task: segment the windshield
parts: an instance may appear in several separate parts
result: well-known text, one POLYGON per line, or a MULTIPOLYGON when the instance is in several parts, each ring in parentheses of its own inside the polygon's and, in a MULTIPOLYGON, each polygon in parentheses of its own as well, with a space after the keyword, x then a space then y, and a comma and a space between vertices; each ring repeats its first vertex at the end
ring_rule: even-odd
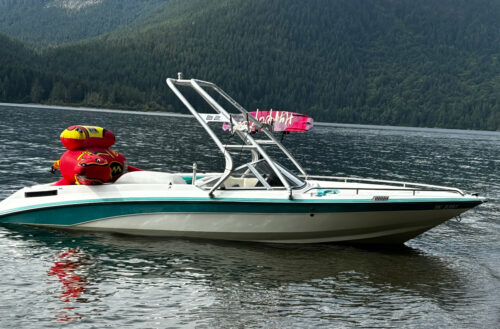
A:
MULTIPOLYGON (((235 169, 230 176, 226 178, 224 182, 221 186, 221 189, 274 189, 276 188, 281 189, 285 187, 282 182, 273 170, 265 160, 262 159, 257 161, 245 164, 235 169)), ((305 182, 301 180, 280 165, 276 163, 274 163, 291 188, 298 188, 304 186, 305 182)), ((221 175, 217 175, 201 179, 197 185, 204 188, 210 188, 217 182, 221 175)))
MULTIPOLYGON (((268 184, 272 187, 283 187, 283 184, 269 165, 266 161, 262 160, 254 165, 255 169, 261 174, 268 184)), ((303 186, 304 182, 299 179, 292 174, 279 164, 275 163, 281 173, 288 183, 292 188, 297 187, 303 186)))

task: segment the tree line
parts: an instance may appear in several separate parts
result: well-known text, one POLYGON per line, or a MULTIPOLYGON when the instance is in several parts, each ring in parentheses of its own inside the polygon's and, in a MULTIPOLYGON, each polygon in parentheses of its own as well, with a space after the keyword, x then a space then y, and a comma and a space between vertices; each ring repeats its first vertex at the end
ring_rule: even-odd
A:
POLYGON ((185 0, 167 2, 163 10, 128 28, 91 40, 33 51, 9 39, 16 56, 8 57, 5 46, 0 52, 0 99, 4 101, 68 104, 147 110, 179 111, 183 107, 167 89, 164 79, 182 71, 186 76, 214 81, 248 109, 278 109, 306 113, 320 121, 455 128, 500 130, 500 20, 500 2, 484 0, 403 1, 321 0, 301 1, 297 0, 213 1, 185 0))

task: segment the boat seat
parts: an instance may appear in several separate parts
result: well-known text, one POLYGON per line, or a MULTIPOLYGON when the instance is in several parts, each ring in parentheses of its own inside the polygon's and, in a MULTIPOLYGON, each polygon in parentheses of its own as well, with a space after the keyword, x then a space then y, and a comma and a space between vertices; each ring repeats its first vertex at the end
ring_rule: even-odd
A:
POLYGON ((238 178, 231 176, 225 180, 224 185, 226 188, 237 187, 247 188, 256 186, 258 182, 258 178, 238 178))
POLYGON ((185 180, 181 176, 177 174, 149 171, 136 171, 123 174, 114 184, 186 184, 185 180))

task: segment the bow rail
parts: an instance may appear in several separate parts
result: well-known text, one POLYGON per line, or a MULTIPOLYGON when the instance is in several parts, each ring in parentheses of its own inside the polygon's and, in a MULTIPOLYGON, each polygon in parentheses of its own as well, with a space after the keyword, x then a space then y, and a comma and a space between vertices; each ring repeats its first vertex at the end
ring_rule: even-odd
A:
MULTIPOLYGON (((444 186, 416 183, 400 181, 375 179, 365 178, 347 177, 331 176, 309 175, 299 175, 299 177, 303 177, 307 182, 310 179, 332 181, 347 183, 377 183, 391 185, 395 187, 395 190, 411 190, 415 191, 430 190, 441 191, 454 192, 459 194, 463 196, 465 192, 457 188, 444 186)), ((360 190, 371 189, 375 189, 373 188, 359 188, 360 190)), ((379 188, 386 190, 390 188, 379 188)), ((312 187, 312 189, 316 187, 312 187)))

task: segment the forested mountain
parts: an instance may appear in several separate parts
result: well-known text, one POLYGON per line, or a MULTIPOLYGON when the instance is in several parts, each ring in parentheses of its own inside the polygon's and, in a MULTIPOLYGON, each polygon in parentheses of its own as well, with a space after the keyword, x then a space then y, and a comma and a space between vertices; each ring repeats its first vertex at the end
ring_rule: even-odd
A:
POLYGON ((23 97, 4 94, 2 100, 82 104, 112 107, 178 110, 182 109, 166 89, 165 78, 181 70, 186 76, 214 81, 248 108, 292 110, 309 114, 322 121, 500 130, 500 0, 384 0, 374 1, 352 0, 235 0, 229 1, 207 0, 171 0, 139 19, 106 35, 72 44, 44 49, 28 67, 44 75, 46 80, 37 79, 43 94, 32 92, 36 77, 26 79, 31 91, 23 97), (39 100, 33 99, 31 94, 40 95, 39 100))
POLYGON ((125 26, 141 18, 150 16, 158 9, 169 0, 0 0, 0 32, 4 33, 21 40, 41 46, 52 45, 81 40, 110 32, 120 27, 125 26))

